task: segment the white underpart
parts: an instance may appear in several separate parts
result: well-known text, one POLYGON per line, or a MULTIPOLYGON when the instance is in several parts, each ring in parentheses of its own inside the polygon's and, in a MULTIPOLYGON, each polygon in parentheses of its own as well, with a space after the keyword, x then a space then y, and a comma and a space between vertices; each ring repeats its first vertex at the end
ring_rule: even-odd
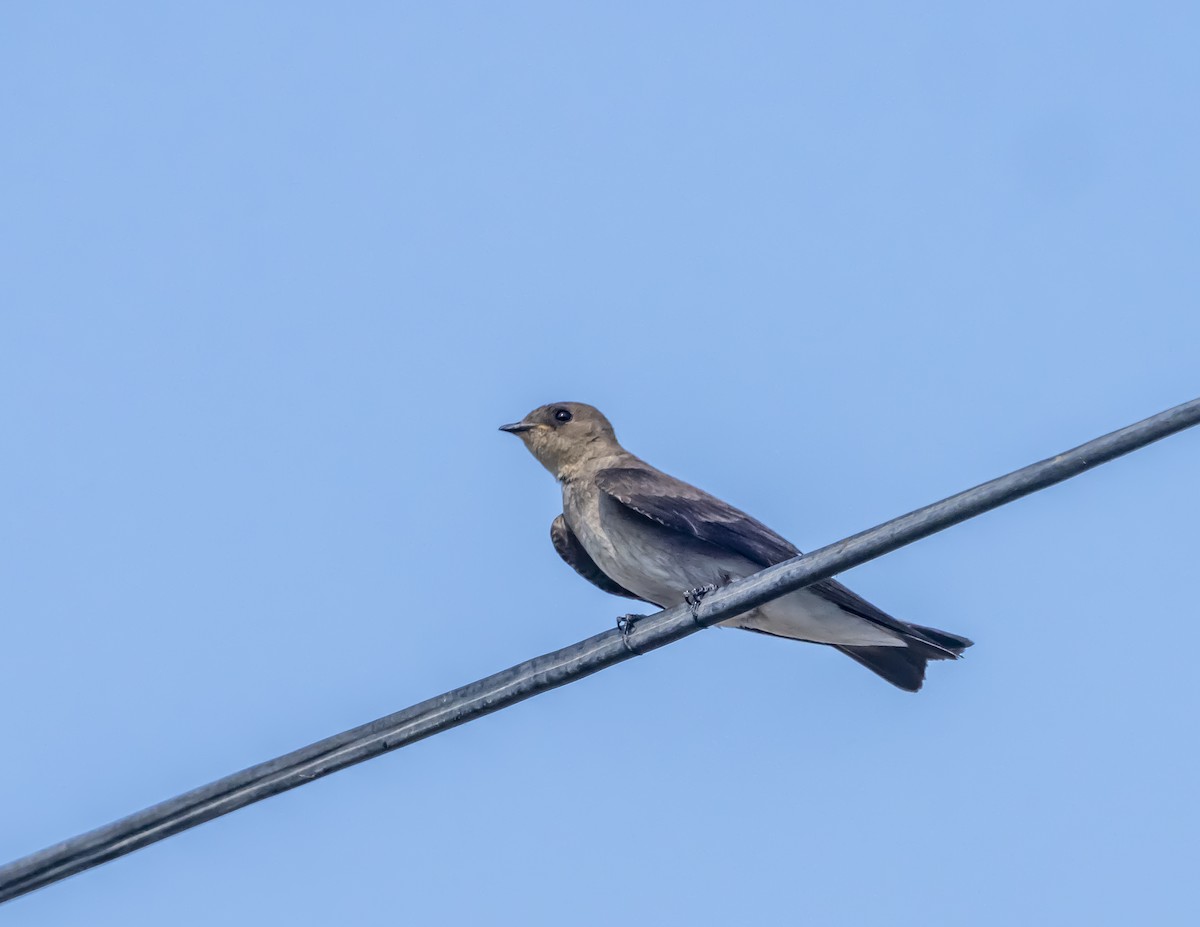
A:
POLYGON ((907 646, 903 640, 885 629, 845 611, 814 593, 803 589, 770 602, 751 613, 741 615, 722 623, 726 626, 755 629, 794 639, 824 643, 860 646, 907 646))

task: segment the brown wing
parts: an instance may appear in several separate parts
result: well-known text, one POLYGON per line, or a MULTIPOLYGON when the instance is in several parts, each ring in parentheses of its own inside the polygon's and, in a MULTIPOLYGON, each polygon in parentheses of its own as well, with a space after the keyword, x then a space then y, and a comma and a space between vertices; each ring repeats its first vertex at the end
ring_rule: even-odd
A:
POLYGON ((551 537, 553 545, 561 558, 581 576, 605 592, 641 601, 640 597, 630 592, 611 579, 599 568, 567 525, 564 516, 560 514, 553 521, 551 527, 551 537))
MULTIPOLYGON (((695 487, 644 465, 639 467, 610 468, 599 472, 596 478, 601 489, 626 507, 672 530, 687 534, 737 554, 764 568, 800 556, 799 549, 749 515, 695 487)), ((807 589, 848 612, 874 624, 929 645, 933 652, 953 656, 956 652, 949 642, 925 632, 931 631, 896 619, 856 594, 836 580, 828 579, 809 585, 807 589)))
POLYGON ((786 540, 747 514, 695 487, 648 467, 620 467, 600 471, 595 479, 602 490, 628 508, 672 530, 692 536, 735 553, 764 567, 798 556, 800 551, 786 540))

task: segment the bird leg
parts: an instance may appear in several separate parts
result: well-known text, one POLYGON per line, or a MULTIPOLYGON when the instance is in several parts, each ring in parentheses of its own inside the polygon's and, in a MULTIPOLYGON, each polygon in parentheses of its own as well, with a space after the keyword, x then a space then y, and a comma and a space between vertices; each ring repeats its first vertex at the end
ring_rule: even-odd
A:
POLYGON ((702 586, 687 590, 684 594, 684 601, 690 608, 693 618, 698 618, 699 607, 703 599, 707 596, 716 591, 718 587, 714 584, 710 583, 702 586))

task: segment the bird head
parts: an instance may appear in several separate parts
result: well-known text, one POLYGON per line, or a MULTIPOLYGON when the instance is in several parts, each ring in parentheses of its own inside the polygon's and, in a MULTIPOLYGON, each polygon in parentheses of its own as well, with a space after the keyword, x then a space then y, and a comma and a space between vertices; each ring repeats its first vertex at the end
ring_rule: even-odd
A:
POLYGON ((539 407, 528 414, 521 421, 501 426, 499 430, 517 435, 537 460, 559 479, 566 478, 571 469, 594 457, 608 455, 619 449, 611 423, 599 410, 587 404, 575 402, 559 402, 539 407))

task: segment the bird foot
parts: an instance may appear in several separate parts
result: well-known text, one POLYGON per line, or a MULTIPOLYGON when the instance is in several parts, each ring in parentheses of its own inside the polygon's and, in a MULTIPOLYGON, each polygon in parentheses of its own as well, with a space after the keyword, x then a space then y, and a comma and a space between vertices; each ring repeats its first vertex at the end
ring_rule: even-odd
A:
POLYGON ((709 583, 702 586, 687 590, 684 594, 684 601, 689 607, 694 619, 699 617, 698 611, 700 604, 705 597, 716 591, 718 587, 714 584, 709 583))
POLYGON ((635 625, 638 620, 648 616, 640 614, 626 614, 619 616, 616 620, 616 625, 621 634, 624 645, 631 652, 636 654, 641 653, 630 643, 630 637, 635 625))

